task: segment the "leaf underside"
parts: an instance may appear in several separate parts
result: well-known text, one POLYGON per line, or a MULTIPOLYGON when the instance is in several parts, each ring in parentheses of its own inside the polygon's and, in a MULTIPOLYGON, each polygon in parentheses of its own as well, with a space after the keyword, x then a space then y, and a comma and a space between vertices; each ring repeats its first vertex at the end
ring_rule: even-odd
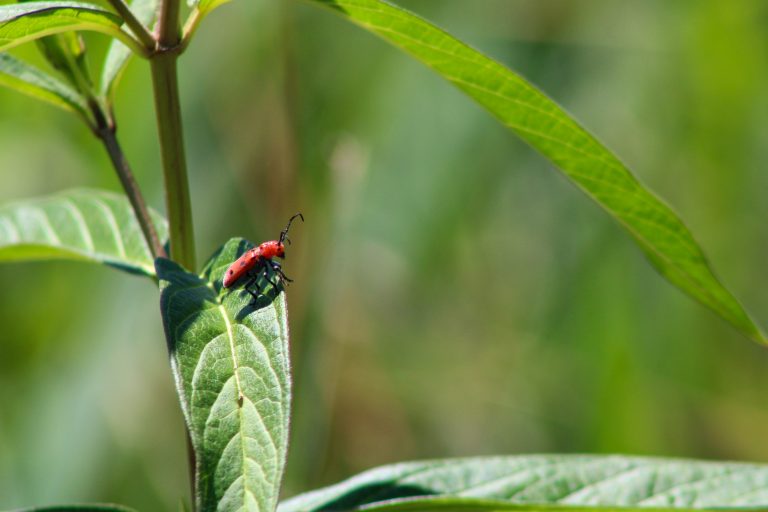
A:
POLYGON ((381 0, 310 0, 329 8, 407 52, 470 96, 521 138, 550 160, 572 181, 622 225, 633 237, 656 269, 674 285, 718 314, 747 336, 762 343, 768 341, 740 304, 715 276, 702 251, 687 228, 672 210, 636 179, 622 162, 551 99, 508 68, 477 51, 414 14, 381 0))
POLYGON ((63 2, 29 2, 17 4, 0 5, 0 50, 4 50, 12 47, 44 36, 67 31, 86 30, 95 30, 114 36, 120 34, 121 19, 116 15, 96 5, 86 3, 61 1, 63 2))
POLYGON ((178 391, 196 455, 196 499, 199 511, 275 510, 286 454, 290 405, 290 384, 286 306, 284 294, 273 289, 252 306, 250 296, 241 289, 223 290, 221 281, 226 268, 250 246, 242 239, 232 239, 209 261, 200 277, 188 272, 172 262, 160 258, 156 264, 161 286, 161 310, 178 391))
POLYGON ((641 508, 696 509, 729 508, 741 509, 768 508, 768 465, 705 462, 692 460, 615 456, 566 455, 532 455, 528 456, 485 457, 404 463, 375 468, 333 486, 297 496, 282 503, 278 512, 350 510, 377 505, 383 510, 442 510, 446 508, 488 510, 500 509, 499 505, 512 505, 535 509, 539 506, 565 508, 591 508, 606 507, 626 509, 641 508), (414 508, 415 500, 426 500, 414 508), (491 505, 482 503, 491 499, 491 505), (391 500, 402 501, 396 505, 391 500))
MULTIPOLYGON (((129 202, 124 195, 99 190, 75 189, 45 197, 11 203, 0 207, 0 261, 18 261, 59 259, 88 261, 110 265, 132 273, 154 276, 154 261, 129 202)), ((167 240, 167 226, 160 215, 152 211, 152 216, 161 241, 167 240)))
POLYGON ((6 53, 0 53, 0 84, 70 111, 75 112, 87 118, 87 112, 85 102, 81 96, 68 85, 39 69, 6 53))

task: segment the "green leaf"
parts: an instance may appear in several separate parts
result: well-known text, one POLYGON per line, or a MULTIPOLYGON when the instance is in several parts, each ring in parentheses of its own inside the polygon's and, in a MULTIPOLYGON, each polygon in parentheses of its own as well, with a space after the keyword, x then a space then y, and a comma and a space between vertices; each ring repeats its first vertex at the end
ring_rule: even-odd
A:
MULTIPOLYGON (((17 202, 0 207, 0 261, 20 261, 62 259, 87 261, 106 264, 134 273, 154 276, 154 265, 153 258, 127 198, 120 194, 94 190, 79 189, 60 193, 47 197, 17 202)), ((167 240, 167 229, 165 221, 155 212, 151 212, 161 240, 167 240)))
POLYGON ((141 51, 140 46, 129 36, 119 29, 122 21, 120 17, 96 5, 84 3, 63 1, 61 2, 29 2, 17 4, 0 5, 0 50, 4 50, 20 44, 46 36, 64 32, 86 30, 101 32, 118 38, 141 51))
MULTIPOLYGON (((132 54, 131 50, 124 44, 118 40, 113 40, 107 53, 102 71, 101 82, 101 95, 108 99, 113 95, 114 89, 122 74, 132 54)), ((136 18, 143 24, 148 27, 152 26, 157 17, 158 12, 159 0, 135 0, 131 3, 130 7, 136 18)))
POLYGON ((207 15, 216 8, 230 1, 231 0, 200 0, 198 5, 198 9, 200 10, 203 16, 207 15))
POLYGON ((287 314, 284 294, 273 290, 255 305, 250 305, 251 298, 244 290, 224 291, 221 282, 226 268, 250 246, 243 239, 233 239, 226 243, 208 263, 200 276, 188 272, 169 260, 157 259, 157 271, 161 285, 161 310, 178 392, 196 456, 196 510, 206 511, 275 510, 286 454, 290 405, 290 386, 287 314))
POLYGON ((69 83, 75 86, 80 82, 90 87, 91 83, 90 73, 85 56, 85 44, 78 32, 65 32, 36 39, 35 41, 48 62, 68 79, 69 83))
POLYGON ((221 5, 227 3, 232 0, 188 0, 187 3, 190 7, 196 9, 198 12, 198 19, 196 20, 196 24, 198 23, 213 10, 221 5))
POLYGON ((16 512, 135 512, 134 509, 117 505, 108 505, 66 505, 52 506, 28 508, 15 511, 16 512))
POLYGON ((5 53, 0 53, 0 84, 78 114, 87 119, 87 109, 84 99, 74 90, 66 84, 37 68, 5 53))
MULTIPOLYGON (((530 512, 538 511, 547 512, 578 512, 582 511, 599 512, 646 512, 648 508, 639 507, 568 505, 534 504, 519 504, 490 500, 467 498, 445 497, 428 497, 426 498, 405 498, 382 502, 365 507, 366 512, 372 511, 383 512, 427 512, 434 511, 445 512, 449 511, 464 512, 496 512, 507 511, 530 512)), ((677 507, 653 507, 654 512, 692 512, 703 509, 677 507)), ((761 508, 748 507, 750 508, 729 508, 726 510, 765 510, 761 508)))
POLYGON ((488 500, 520 505, 558 506, 557 510, 576 507, 667 508, 718 508, 731 507, 741 509, 764 507, 768 504, 768 465, 706 462, 689 460, 614 456, 564 455, 534 455, 440 460, 396 464, 372 469, 336 485, 297 496, 282 503, 278 512, 304 512, 326 510, 351 510, 378 503, 385 511, 388 500, 423 498, 445 504, 456 498, 455 509, 462 510, 459 506, 493 506, 493 503, 472 502, 467 500, 488 500))
POLYGON ((534 148, 550 160, 572 181, 603 208, 631 234, 659 272, 679 288, 711 309, 749 337, 762 343, 768 343, 767 339, 738 302, 715 276, 702 251, 687 228, 672 210, 638 181, 621 161, 553 101, 514 72, 456 39, 447 33, 415 15, 382 0, 311 0, 331 9, 409 53, 466 93, 534 148))

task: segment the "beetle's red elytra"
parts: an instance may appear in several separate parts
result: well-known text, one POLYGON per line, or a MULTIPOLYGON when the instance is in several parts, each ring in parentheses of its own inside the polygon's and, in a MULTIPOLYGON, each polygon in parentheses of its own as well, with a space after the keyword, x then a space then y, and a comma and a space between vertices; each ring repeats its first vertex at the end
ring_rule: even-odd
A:
POLYGON ((281 281, 292 282, 283 272, 280 264, 274 258, 285 258, 285 242, 290 243, 287 234, 293 220, 300 217, 303 222, 304 218, 301 213, 297 213, 290 218, 286 227, 281 233, 278 240, 267 241, 247 251, 228 267, 224 275, 222 284, 225 289, 231 287, 246 275, 248 279, 244 288, 256 299, 260 290, 258 283, 259 277, 263 275, 268 282, 277 288, 277 283, 271 280, 268 272, 271 268, 281 281), (256 293, 251 289, 252 285, 257 289, 256 293))

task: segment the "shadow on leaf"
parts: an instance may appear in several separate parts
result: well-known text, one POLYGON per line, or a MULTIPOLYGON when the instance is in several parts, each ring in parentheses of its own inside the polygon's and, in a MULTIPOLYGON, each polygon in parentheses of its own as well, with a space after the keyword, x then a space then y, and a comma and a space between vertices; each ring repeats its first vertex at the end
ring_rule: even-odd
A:
POLYGON ((389 482, 379 482, 357 488, 343 495, 332 501, 313 509, 318 512, 322 511, 327 512, 335 512, 353 510, 365 505, 387 500, 402 498, 419 497, 435 495, 434 491, 420 486, 399 484, 395 481, 389 482))

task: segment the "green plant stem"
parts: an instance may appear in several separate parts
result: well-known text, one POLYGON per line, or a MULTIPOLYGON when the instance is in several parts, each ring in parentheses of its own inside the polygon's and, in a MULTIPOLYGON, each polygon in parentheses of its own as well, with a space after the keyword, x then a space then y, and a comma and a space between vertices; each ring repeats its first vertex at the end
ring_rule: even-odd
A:
POLYGON ((181 37, 179 24, 180 4, 180 0, 163 0, 161 6, 158 22, 158 41, 161 48, 166 49, 171 49, 175 47, 179 44, 181 37))
POLYGON ((192 222, 191 203, 189 193, 186 163, 183 140, 176 64, 178 56, 173 52, 161 52, 150 58, 157 119, 165 182, 166 202, 169 225, 171 259, 193 272, 196 268, 192 222))
MULTIPOLYGON (((177 59, 182 50, 179 22, 180 0, 162 0, 158 22, 157 49, 150 59, 156 113, 162 157, 169 228, 171 258, 194 273, 196 269, 192 215, 183 138, 177 71, 177 59)), ((196 455, 188 426, 186 432, 188 459, 193 509, 196 509, 196 455)))
POLYGON ((136 37, 146 48, 150 52, 154 50, 156 46, 156 41, 153 36, 149 31, 135 16, 126 3, 122 0, 108 0, 109 4, 114 8, 123 19, 136 37))
POLYGON ((102 30, 95 28, 93 29, 104 33, 119 40, 136 54, 144 58, 148 58, 152 54, 153 50, 146 47, 129 32, 122 30, 102 30))
POLYGON ((129 200, 147 242, 154 257, 168 257, 159 238, 143 197, 126 158, 116 137, 114 126, 109 123, 98 127, 95 131, 98 137, 102 141, 125 192, 129 200))

